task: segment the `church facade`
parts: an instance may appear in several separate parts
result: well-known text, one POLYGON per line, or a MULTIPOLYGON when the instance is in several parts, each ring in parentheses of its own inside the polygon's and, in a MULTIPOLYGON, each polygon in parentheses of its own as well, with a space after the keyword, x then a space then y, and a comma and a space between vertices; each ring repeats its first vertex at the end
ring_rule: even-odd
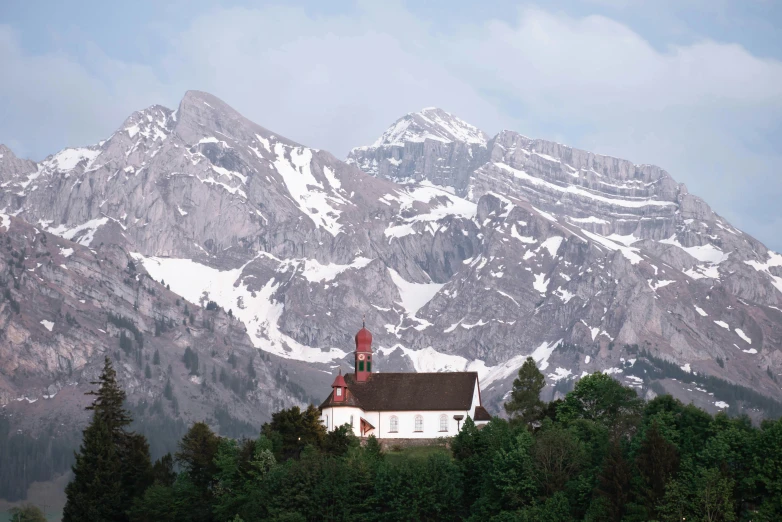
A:
POLYGON ((372 334, 363 327, 355 336, 356 347, 354 372, 343 376, 340 372, 333 382, 331 393, 320 406, 321 420, 329 432, 345 424, 351 425, 354 435, 361 437, 373 435, 379 439, 430 439, 453 436, 457 433, 469 415, 478 426, 486 423, 492 418, 482 405, 478 375, 476 372, 406 373, 373 373, 372 334))

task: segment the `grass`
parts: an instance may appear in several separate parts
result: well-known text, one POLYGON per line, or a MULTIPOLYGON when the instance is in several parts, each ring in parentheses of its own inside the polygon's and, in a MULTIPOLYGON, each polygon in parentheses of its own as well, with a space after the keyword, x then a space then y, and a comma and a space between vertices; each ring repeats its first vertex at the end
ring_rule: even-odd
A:
POLYGON ((397 464, 407 459, 427 459, 431 454, 442 453, 450 456, 451 454, 447 448, 441 445, 432 445, 428 446, 420 446, 405 448, 403 448, 397 451, 390 449, 385 452, 386 460, 391 463, 397 464))

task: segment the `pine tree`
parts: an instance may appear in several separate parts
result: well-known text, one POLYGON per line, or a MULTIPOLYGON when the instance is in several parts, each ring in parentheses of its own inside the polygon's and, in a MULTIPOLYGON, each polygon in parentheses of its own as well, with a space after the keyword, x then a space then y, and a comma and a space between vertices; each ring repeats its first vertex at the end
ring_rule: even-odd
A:
POLYGON ((121 476, 122 464, 117 446, 113 441, 112 432, 102 415, 95 414, 92 422, 84 431, 83 440, 72 469, 74 477, 65 489, 67 500, 63 513, 63 522, 97 522, 123 520, 123 508, 124 502, 121 476))
POLYGON ((168 379, 165 386, 164 391, 164 397, 168 399, 168 400, 172 400, 173 398, 173 393, 171 384, 170 379, 168 379))
POLYGON ((152 375, 151 374, 151 370, 149 364, 147 364, 145 368, 145 377, 146 379, 150 379, 152 375))
POLYGON ((666 440, 660 432, 659 425, 655 419, 648 429, 641 444, 636 460, 637 467, 644 483, 642 494, 645 500, 648 516, 656 518, 656 506, 664 496, 666 483, 675 475, 679 467, 679 457, 676 446, 666 440))
POLYGON ((101 417, 106 425, 115 444, 121 442, 125 434, 124 428, 130 424, 131 420, 130 413, 123 407, 126 395, 117 382, 116 373, 109 358, 105 357, 103 371, 98 380, 89 384, 100 386, 97 392, 92 390, 86 393, 96 397, 86 409, 94 412, 94 418, 101 417))
POLYGON ((543 375, 538 369, 534 359, 528 357, 518 372, 518 377, 514 380, 510 399, 504 406, 511 419, 523 422, 529 426, 542 418, 545 405, 540 399, 540 393, 545 385, 545 380, 543 375))
POLYGON ((624 516, 627 504, 630 497, 632 476, 632 470, 629 462, 625 459, 621 445, 619 441, 613 441, 610 446, 608 454, 604 462, 603 470, 598 477, 598 494, 608 501, 609 520, 617 522, 621 521, 624 516))
POLYGON ((132 420, 130 414, 124 407, 125 393, 118 384, 110 359, 106 356, 103 370, 98 381, 91 383, 98 386, 98 390, 86 393, 96 397, 87 409, 93 412, 92 421, 84 431, 83 441, 73 467, 73 478, 66 488, 67 501, 63 514, 63 521, 127 521, 125 513, 130 507, 135 497, 141 496, 152 480, 148 441, 142 436, 125 430, 132 420))
POLYGON ((153 361, 152 361, 154 365, 160 365, 160 358, 159 351, 156 349, 153 356, 153 361))

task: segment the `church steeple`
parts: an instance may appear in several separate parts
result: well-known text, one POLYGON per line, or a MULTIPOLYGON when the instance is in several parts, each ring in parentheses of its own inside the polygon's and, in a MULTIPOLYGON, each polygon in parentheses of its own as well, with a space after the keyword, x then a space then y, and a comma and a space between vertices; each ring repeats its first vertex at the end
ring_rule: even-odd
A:
POLYGON ((362 320, 362 328, 355 336, 356 349, 355 354, 355 374, 356 382, 365 382, 371 374, 372 368, 372 334, 365 328, 365 321, 362 320))
POLYGON ((339 373, 332 385, 333 391, 333 398, 334 402, 344 402, 346 395, 346 390, 347 386, 344 378, 340 369, 339 373))

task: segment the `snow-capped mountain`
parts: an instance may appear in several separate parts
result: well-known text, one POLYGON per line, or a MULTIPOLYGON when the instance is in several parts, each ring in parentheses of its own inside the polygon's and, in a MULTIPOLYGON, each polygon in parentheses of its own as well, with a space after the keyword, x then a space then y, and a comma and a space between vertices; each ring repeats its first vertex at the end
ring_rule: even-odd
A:
MULTIPOLYGON (((550 393, 565 391, 582 373, 603 370, 649 394, 664 389, 713 410, 728 404, 704 384, 693 385, 680 375, 653 374, 637 360, 666 360, 691 377, 712 375, 764 397, 782 398, 776 377, 782 370, 782 258, 720 218, 664 171, 504 131, 494 138, 438 108, 401 117, 373 146, 353 149, 346 163, 328 153, 297 144, 251 122, 212 95, 189 91, 175 111, 156 106, 134 114, 111 137, 93 146, 61 151, 38 164, 17 159, 6 149, 0 150, 1 209, 37 227, 95 250, 110 246, 127 252, 137 267, 194 305, 213 301, 243 326, 245 340, 276 364, 290 364, 308 374, 297 383, 311 396, 321 394, 336 366, 350 366, 351 341, 363 314, 374 335, 379 370, 431 371, 473 369, 480 373, 485 402, 497 404, 509 388, 514 373, 528 355, 533 355, 546 375, 550 393)), ((40 370, 40 380, 56 378, 56 370, 40 370)), ((69 362, 76 372, 90 357, 69 362)))
POLYGON ((454 189, 457 195, 464 196, 472 172, 488 160, 487 145, 489 138, 484 132, 445 111, 435 108, 426 108, 416 113, 410 113, 399 119, 370 146, 358 147, 350 151, 347 162, 357 166, 367 173, 401 183, 405 183, 428 180, 436 184, 454 189))

